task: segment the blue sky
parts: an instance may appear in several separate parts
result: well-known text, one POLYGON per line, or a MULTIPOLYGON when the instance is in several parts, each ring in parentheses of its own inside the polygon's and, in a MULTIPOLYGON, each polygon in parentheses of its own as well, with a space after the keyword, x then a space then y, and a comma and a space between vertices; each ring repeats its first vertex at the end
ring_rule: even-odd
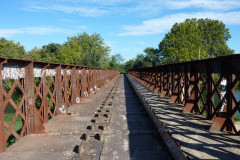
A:
POLYGON ((157 48, 159 43, 167 32, 171 29, 172 25, 177 22, 182 22, 187 18, 208 18, 220 20, 226 24, 226 27, 230 29, 230 33, 232 37, 228 42, 230 48, 235 50, 235 53, 240 53, 240 0, 153 0, 155 1, 147 0, 1 0, 0 5, 0 37, 4 37, 15 42, 19 42, 24 46, 27 51, 35 47, 40 47, 49 43, 63 43, 67 41, 67 37, 73 36, 86 31, 88 34, 99 33, 102 37, 107 45, 111 47, 111 54, 119 53, 127 60, 136 57, 137 54, 142 53, 146 47, 152 47, 157 48))

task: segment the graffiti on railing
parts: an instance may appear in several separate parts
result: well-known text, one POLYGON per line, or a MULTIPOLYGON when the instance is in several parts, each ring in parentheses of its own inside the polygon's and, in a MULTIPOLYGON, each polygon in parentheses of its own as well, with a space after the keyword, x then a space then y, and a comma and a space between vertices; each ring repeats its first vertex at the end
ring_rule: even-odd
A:
POLYGON ((221 95, 220 99, 222 102, 222 103, 221 107, 220 112, 224 112, 224 108, 226 107, 226 92, 227 80, 224 78, 222 78, 221 83, 221 93, 220 93, 221 95))

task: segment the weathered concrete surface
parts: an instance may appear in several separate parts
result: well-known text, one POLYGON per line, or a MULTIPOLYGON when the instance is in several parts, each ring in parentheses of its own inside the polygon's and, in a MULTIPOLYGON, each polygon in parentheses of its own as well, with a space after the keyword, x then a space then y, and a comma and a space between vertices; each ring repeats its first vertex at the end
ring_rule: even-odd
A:
POLYGON ((240 136, 239 136, 224 132, 219 132, 211 133, 208 131, 211 125, 211 121, 207 120, 200 115, 192 114, 187 114, 182 112, 184 106, 167 102, 170 100, 167 98, 160 98, 159 94, 151 91, 146 87, 139 82, 132 78, 131 78, 140 93, 148 104, 153 110, 160 121, 164 123, 170 131, 174 139, 182 146, 181 148, 190 158, 197 159, 240 159, 240 136))
POLYGON ((171 159, 168 152, 165 148, 162 141, 157 134, 151 122, 138 98, 134 91, 126 78, 122 77, 116 94, 116 99, 114 100, 112 114, 110 122, 107 128, 104 132, 104 144, 101 157, 100 159, 105 160, 113 160, 120 159, 118 160, 139 159, 151 159, 171 159))
POLYGON ((90 94, 90 97, 82 100, 83 103, 79 105, 74 105, 69 108, 69 112, 73 114, 66 116, 57 116, 51 119, 48 123, 44 124, 46 134, 38 135, 30 135, 26 136, 21 139, 16 143, 9 147, 6 152, 0 154, 0 159, 3 160, 62 160, 71 159, 78 151, 78 146, 81 141, 80 137, 86 130, 86 128, 98 107, 102 104, 103 100, 105 99, 116 80, 116 78, 111 82, 107 86, 103 88, 96 94, 90 94))

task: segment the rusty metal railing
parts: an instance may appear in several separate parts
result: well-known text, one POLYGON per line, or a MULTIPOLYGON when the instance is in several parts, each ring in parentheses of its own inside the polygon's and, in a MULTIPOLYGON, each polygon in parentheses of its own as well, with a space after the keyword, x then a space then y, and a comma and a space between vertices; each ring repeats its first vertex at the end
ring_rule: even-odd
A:
POLYGON ((236 133, 239 133, 234 123, 234 116, 236 115, 240 116, 239 112, 240 110, 240 98, 235 91, 238 91, 240 87, 239 83, 240 79, 240 55, 233 55, 229 56, 224 56, 212 59, 200 60, 192 61, 188 62, 171 64, 148 68, 143 68, 130 71, 128 73, 156 92, 159 92, 161 97, 170 97, 169 101, 176 103, 183 103, 184 107, 183 112, 190 113, 203 114, 207 119, 211 120, 213 119, 210 131, 227 131, 236 133))
POLYGON ((6 149, 6 144, 10 138, 19 139, 26 135, 38 133, 43 133, 44 129, 43 123, 47 123, 49 119, 57 115, 68 114, 68 107, 72 104, 81 103, 81 98, 85 97, 94 92, 106 84, 118 75, 118 71, 91 67, 72 65, 53 63, 47 63, 28 60, 12 59, 0 58, 0 152, 4 152, 6 149))

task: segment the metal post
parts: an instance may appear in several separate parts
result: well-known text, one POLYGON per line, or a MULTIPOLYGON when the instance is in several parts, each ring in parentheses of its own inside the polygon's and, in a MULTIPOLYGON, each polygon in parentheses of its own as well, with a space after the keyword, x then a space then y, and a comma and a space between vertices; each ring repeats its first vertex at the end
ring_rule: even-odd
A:
MULTIPOLYGON (((93 86, 96 86, 97 88, 96 79, 96 69, 94 67, 93 72, 93 86)), ((95 89, 95 88, 94 87, 94 89, 95 89)))
POLYGON ((76 104, 77 103, 76 100, 78 96, 77 93, 77 74, 76 67, 73 67, 71 71, 71 86, 72 84, 71 93, 71 104, 76 104))
POLYGON ((160 92, 160 85, 161 81, 160 76, 160 72, 157 72, 156 75, 156 87, 155 91, 158 92, 160 92))
POLYGON ((168 73, 163 73, 163 77, 161 78, 163 78, 162 85, 161 97, 167 97, 168 95, 169 89, 168 84, 169 76, 168 78, 168 73))
POLYGON ((43 71, 42 82, 43 87, 43 91, 42 95, 43 95, 42 101, 43 105, 43 108, 44 112, 43 110, 44 115, 43 122, 46 123, 48 122, 48 116, 49 110, 48 112, 47 97, 47 91, 48 93, 47 87, 46 74, 47 73, 43 71))
POLYGON ((93 86, 92 83, 93 85, 92 81, 92 77, 93 79, 92 74, 92 70, 93 69, 89 68, 89 74, 88 72, 89 76, 89 81, 88 82, 89 90, 91 93, 90 89, 94 87, 93 86))
POLYGON ((225 96, 221 97, 221 107, 218 113, 214 119, 210 128, 209 131, 224 131, 237 132, 237 131, 234 125, 234 115, 231 115, 232 110, 234 106, 234 102, 232 97, 230 93, 231 91, 234 95, 234 88, 232 85, 233 79, 234 79, 234 75, 232 74, 230 74, 226 76, 226 92, 225 96), (232 86, 232 89, 231 87, 232 86))
POLYGON ((187 98, 187 102, 184 108, 183 112, 188 113, 192 113, 192 112, 196 113, 200 113, 199 104, 200 106, 200 101, 198 92, 197 87, 198 89, 200 84, 199 81, 199 74, 197 73, 192 73, 194 74, 190 74, 189 85, 188 91, 187 89, 186 91, 188 95, 186 98, 187 98))
MULTIPOLYGON (((77 83, 77 95, 80 101, 81 89, 81 83, 80 79, 81 81, 80 69, 78 68, 76 69, 77 83)), ((79 101, 78 100, 78 102, 79 102, 79 101)))
POLYGON ((61 70, 61 65, 58 65, 55 70, 56 70, 55 81, 54 88, 55 86, 55 97, 56 95, 55 100, 56 100, 55 107, 55 115, 62 115, 67 114, 66 112, 67 110, 65 104, 63 107, 62 96, 62 85, 61 70))
POLYGON ((180 78, 179 74, 175 74, 174 77, 173 84, 172 82, 173 86, 173 93, 172 91, 171 97, 169 101, 170 102, 175 103, 180 102, 180 91, 179 93, 180 89, 180 78))
POLYGON ((212 119, 213 108, 214 100, 214 91, 213 93, 214 86, 212 80, 214 80, 214 75, 213 73, 209 73, 208 75, 207 73, 207 89, 206 93, 207 91, 206 97, 207 95, 207 103, 206 110, 207 116, 206 118, 210 120, 211 119, 212 119))
POLYGON ((2 89, 3 91, 2 84, 2 72, 1 74, 2 68, 2 64, 4 63, 1 63, 0 66, 0 153, 3 152, 7 151, 6 150, 5 132, 4 127, 4 115, 3 100, 3 96, 2 92, 3 94, 2 89))
POLYGON ((38 111, 35 106, 34 93, 34 81, 33 66, 33 62, 30 62, 25 68, 25 86, 24 84, 25 92, 25 104, 26 110, 25 108, 26 114, 27 133, 28 134, 37 134, 42 133, 44 132, 44 128, 43 124, 40 119, 38 115, 38 111))
POLYGON ((89 75, 90 77, 89 71, 89 67, 86 71, 86 84, 87 90, 85 90, 89 93, 90 92, 89 83, 89 77, 90 79, 89 75))
POLYGON ((82 89, 81 93, 81 97, 85 97, 84 93, 86 90, 86 71, 84 67, 82 70, 82 75, 81 79, 82 77, 81 81, 82 89))

